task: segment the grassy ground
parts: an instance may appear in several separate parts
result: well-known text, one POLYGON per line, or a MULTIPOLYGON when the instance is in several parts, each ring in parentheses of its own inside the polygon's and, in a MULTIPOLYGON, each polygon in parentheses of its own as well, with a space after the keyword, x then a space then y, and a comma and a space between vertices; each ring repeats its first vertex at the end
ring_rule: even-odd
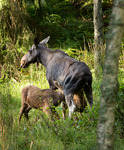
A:
MULTIPOLYGON (((19 113, 21 105, 21 90, 24 86, 29 85, 35 85, 42 89, 49 88, 45 75, 45 69, 40 65, 38 69, 35 65, 31 65, 29 69, 20 71, 20 80, 18 81, 13 78, 4 82, 0 83, 0 150, 97 150, 97 132, 98 112, 100 101, 100 87, 101 79, 97 81, 94 77, 93 84, 94 106, 91 111, 89 107, 85 110, 82 117, 77 113, 79 117, 79 121, 69 120, 68 118, 63 121, 62 119, 55 121, 55 124, 51 124, 45 115, 43 120, 40 114, 41 112, 37 110, 31 110, 29 114, 30 120, 28 123, 25 119, 26 118, 22 118, 20 125, 18 123, 19 113), (37 122, 35 121, 38 115, 41 118, 37 122)), ((122 150, 124 146, 124 139, 119 137, 119 132, 115 132, 115 150, 122 150)), ((124 84, 123 75, 124 77, 124 70, 120 70, 119 78, 120 85, 121 89, 124 84)), ((119 123, 117 120, 115 128, 120 132, 121 124, 119 128, 119 123)), ((61 108, 60 106, 56 109, 61 117, 61 108)), ((87 59, 87 63, 90 63, 90 61, 87 59)), ((92 69, 92 66, 89 67, 92 69)), ((92 61, 91 56, 90 59, 92 61)))

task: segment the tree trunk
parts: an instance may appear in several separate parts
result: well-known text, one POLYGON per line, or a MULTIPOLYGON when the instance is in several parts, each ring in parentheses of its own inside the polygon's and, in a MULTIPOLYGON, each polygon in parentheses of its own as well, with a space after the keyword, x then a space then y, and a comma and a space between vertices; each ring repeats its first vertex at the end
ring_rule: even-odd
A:
POLYGON ((94 61, 95 75, 97 79, 101 73, 101 51, 103 44, 103 31, 102 16, 102 5, 101 1, 103 0, 94 0, 94 34, 95 50, 94 61))
POLYGON ((101 89, 102 96, 101 97, 101 102, 99 112, 98 132, 98 150, 111 150, 115 149, 113 147, 114 137, 113 139, 114 133, 113 135, 114 129, 113 131, 115 119, 115 113, 116 99, 118 91, 118 76, 119 62, 119 58, 121 46, 121 41, 124 34, 124 0, 114 0, 114 3, 112 11, 111 18, 108 31, 106 49, 105 58, 103 74, 103 79, 101 89))

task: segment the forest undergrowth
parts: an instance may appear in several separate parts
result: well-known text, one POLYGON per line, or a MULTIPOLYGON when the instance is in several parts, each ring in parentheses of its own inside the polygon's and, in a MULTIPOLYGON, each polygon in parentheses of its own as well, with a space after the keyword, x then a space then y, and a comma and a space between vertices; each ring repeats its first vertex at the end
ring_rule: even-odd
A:
MULTIPOLYGON (((93 75, 93 86, 92 84, 93 89, 94 105, 91 111, 89 104, 80 117, 78 113, 74 114, 78 116, 78 120, 70 119, 66 118, 65 120, 62 120, 62 109, 60 105, 56 109, 59 114, 61 119, 54 122, 54 124, 50 122, 48 118, 39 110, 32 109, 29 114, 30 121, 29 122, 23 117, 20 124, 18 125, 19 113, 21 106, 21 89, 27 85, 35 85, 42 89, 50 88, 46 79, 45 72, 46 71, 44 67, 40 65, 36 67, 36 64, 31 65, 28 69, 20 69, 18 65, 15 64, 20 62, 11 63, 18 58, 18 60, 21 58, 22 54, 13 55, 9 56, 9 61, 3 66, 2 75, 0 79, 0 149, 3 150, 59 150, 97 150, 97 131, 98 113, 100 101, 101 94, 100 93, 100 86, 102 78, 98 79, 97 80, 94 76, 93 62, 94 63, 93 57, 94 59, 93 53, 85 51, 76 51, 72 49, 63 50, 73 57, 81 61, 84 61, 90 68, 93 75), (38 116, 40 120, 36 121, 36 119, 38 116), (10 72, 10 68, 14 70, 10 72)), ((122 150, 124 146, 124 141, 123 134, 124 136, 123 120, 122 114, 124 109, 123 103, 124 99, 124 79, 123 58, 123 53, 120 60, 119 79, 119 91, 117 99, 117 108, 115 126, 115 132, 114 139, 115 137, 114 150, 122 150)))

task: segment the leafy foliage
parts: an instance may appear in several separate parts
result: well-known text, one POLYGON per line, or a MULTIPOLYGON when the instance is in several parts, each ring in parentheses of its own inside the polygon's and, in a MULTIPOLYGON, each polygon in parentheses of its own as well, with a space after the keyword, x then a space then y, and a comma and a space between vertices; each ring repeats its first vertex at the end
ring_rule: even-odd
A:
MULTIPOLYGON (((11 1, 7 0, 5 5, 4 3, 2 6, 1 13, 2 14, 0 19, 2 24, 1 29, 1 31, 4 31, 1 35, 4 40, 2 43, 5 45, 5 41, 9 38, 11 39, 13 43, 20 41, 19 43, 20 47, 26 39, 23 39, 24 35, 32 34, 32 36, 28 36, 26 40, 33 37, 34 36, 38 36, 41 38, 46 37, 49 35, 51 36, 51 40, 50 44, 52 44, 52 46, 56 47, 56 44, 61 45, 61 43, 73 43, 70 47, 75 48, 79 47, 79 45, 83 47, 85 42, 92 40, 93 40, 94 35, 93 34, 93 16, 92 12, 93 8, 93 2, 89 0, 83 1, 80 0, 76 1, 67 1, 63 0, 59 1, 38 1, 35 0, 31 1, 23 1, 25 0, 19 1, 11 1)), ((111 6, 108 2, 107 0, 105 4, 104 17, 105 15, 104 20, 108 20, 107 19, 109 13, 106 9, 110 10, 111 6)))
POLYGON ((119 76, 119 82, 120 86, 119 84, 119 90, 117 99, 116 112, 116 124, 115 122, 116 129, 115 133, 119 134, 122 139, 124 136, 124 126, 123 128, 124 120, 124 114, 123 116, 124 112, 124 72, 121 70, 120 69, 119 76))
POLYGON ((17 80, 19 80, 20 72, 19 70, 20 66, 20 59, 23 55, 22 51, 20 54, 13 45, 9 44, 8 43, 9 49, 3 51, 4 57, 3 66, 2 64, 1 73, 1 78, 2 76, 1 81, 2 83, 2 79, 4 81, 6 81, 13 77, 17 80))

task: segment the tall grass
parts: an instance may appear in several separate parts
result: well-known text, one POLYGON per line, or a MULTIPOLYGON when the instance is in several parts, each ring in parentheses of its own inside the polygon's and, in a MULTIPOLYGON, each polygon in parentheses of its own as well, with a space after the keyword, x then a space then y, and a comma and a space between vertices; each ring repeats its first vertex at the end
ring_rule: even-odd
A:
MULTIPOLYGON (((97 81, 94 77, 93 84, 94 105, 91 111, 88 106, 81 116, 77 113, 76 114, 80 118, 76 121, 66 118, 65 120, 59 119, 61 120, 56 120, 53 125, 49 120, 43 113, 38 110, 32 109, 29 114, 30 121, 29 122, 23 117, 20 124, 18 124, 19 114, 20 109, 21 105, 21 89, 27 85, 35 85, 42 89, 49 88, 48 82, 47 82, 45 74, 45 68, 41 65, 38 67, 34 64, 27 69, 23 69, 19 71, 19 75, 18 79, 13 77, 13 76, 0 84, 0 149, 3 150, 59 150, 97 150, 96 142, 97 143, 96 136, 97 138, 97 130, 98 112, 100 100, 100 87, 101 79, 97 81), (37 122, 36 119, 39 115, 39 119, 37 122)), ((68 50, 69 55, 71 55, 76 58, 85 62, 89 64, 94 76, 93 67, 93 54, 91 53, 80 51, 72 52, 75 50, 68 50)), ((117 133, 115 136, 115 150, 122 150, 124 143, 122 138, 121 140, 117 133)), ((61 108, 60 106, 56 108, 56 109, 61 117, 61 108)), ((120 83, 123 82, 121 79, 124 72, 122 71, 119 78, 120 83)), ((115 123, 118 124, 118 122, 115 123)))
MULTIPOLYGON (((51 124, 47 118, 45 118, 45 123, 41 116, 37 122, 35 122, 37 116, 40 116, 40 112, 37 110, 32 110, 29 114, 30 120, 28 123, 23 117, 19 126, 18 124, 19 110, 20 110, 21 104, 21 94, 20 96, 21 87, 26 85, 26 84, 30 82, 27 80, 27 82, 23 83, 22 82, 18 83, 12 82, 14 81, 9 81, 9 83, 0 86, 1 90, 2 88, 0 99, 2 100, 1 102, 0 123, 0 132, 1 136, 0 141, 0 148, 4 150, 5 149, 21 149, 47 149, 45 150, 52 149, 57 149, 55 150, 62 149, 85 149, 89 149, 93 146, 96 147, 96 123, 93 122, 96 121, 95 117, 91 118, 90 114, 91 112, 89 114, 85 113, 84 118, 78 122, 75 122, 71 120, 66 119, 65 121, 60 120, 55 122, 55 126, 51 124), (88 144, 91 143, 91 145, 88 144)), ((58 111, 59 113, 60 108, 59 106, 58 111)))

